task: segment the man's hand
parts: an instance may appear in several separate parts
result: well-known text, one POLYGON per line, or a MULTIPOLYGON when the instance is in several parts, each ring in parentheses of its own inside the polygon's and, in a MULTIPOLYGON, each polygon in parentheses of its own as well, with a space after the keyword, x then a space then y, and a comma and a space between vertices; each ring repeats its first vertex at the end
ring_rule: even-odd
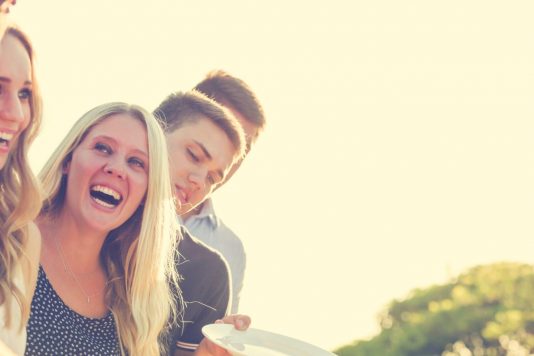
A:
MULTIPOLYGON (((220 347, 205 337, 200 344, 194 355, 199 356, 231 356, 231 354, 226 350, 220 347)), ((222 323, 229 324, 233 324, 237 330, 246 330, 249 326, 251 322, 251 318, 249 316, 236 314, 227 316, 220 320, 214 322, 218 324, 222 323)))

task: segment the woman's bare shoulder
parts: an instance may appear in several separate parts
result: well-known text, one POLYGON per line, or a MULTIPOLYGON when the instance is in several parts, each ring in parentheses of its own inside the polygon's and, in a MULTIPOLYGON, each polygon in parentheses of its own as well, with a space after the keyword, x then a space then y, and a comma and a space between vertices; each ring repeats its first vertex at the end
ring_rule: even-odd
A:
POLYGON ((28 225, 28 238, 25 245, 25 254, 27 257, 26 263, 22 263, 22 269, 24 274, 24 278, 26 282, 26 288, 29 292, 31 297, 34 291, 37 279, 37 275, 40 262, 41 250, 41 244, 42 244, 40 231, 38 227, 35 223, 31 222, 28 225))

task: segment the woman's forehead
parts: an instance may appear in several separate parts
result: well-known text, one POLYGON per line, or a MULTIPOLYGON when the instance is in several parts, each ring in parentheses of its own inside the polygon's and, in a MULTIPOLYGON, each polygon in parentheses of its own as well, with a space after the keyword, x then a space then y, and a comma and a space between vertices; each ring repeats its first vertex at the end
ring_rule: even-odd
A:
POLYGON ((148 155, 148 144, 147 131, 144 123, 137 118, 128 113, 120 113, 111 115, 102 120, 93 126, 87 134, 86 139, 92 139, 96 137, 100 137, 115 141, 117 143, 133 149, 137 149, 143 151, 148 155))

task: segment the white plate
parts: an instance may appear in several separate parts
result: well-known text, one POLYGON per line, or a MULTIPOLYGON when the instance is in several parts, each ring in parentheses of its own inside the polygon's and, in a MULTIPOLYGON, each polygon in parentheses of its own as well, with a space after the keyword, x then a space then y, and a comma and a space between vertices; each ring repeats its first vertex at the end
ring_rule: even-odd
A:
POLYGON ((332 356, 333 354, 320 348, 296 339, 281 335, 258 329, 249 328, 245 331, 236 330, 233 325, 227 324, 211 324, 203 327, 202 332, 208 339, 227 350, 233 355, 246 356, 332 356))

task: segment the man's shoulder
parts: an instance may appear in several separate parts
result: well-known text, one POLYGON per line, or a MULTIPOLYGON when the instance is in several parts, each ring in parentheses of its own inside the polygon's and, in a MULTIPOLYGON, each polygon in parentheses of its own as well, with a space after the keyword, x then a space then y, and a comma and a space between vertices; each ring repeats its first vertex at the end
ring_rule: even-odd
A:
MULTIPOLYGON (((183 238, 178 247, 179 257, 177 268, 180 278, 180 286, 183 298, 186 305, 186 320, 196 323, 201 316, 211 315, 212 311, 224 314, 228 308, 231 281, 230 274, 230 270, 226 261, 222 254, 211 248, 185 231, 186 233, 182 232, 183 238)), ((218 315, 214 320, 223 317, 218 315)))
POLYGON ((217 240, 226 244, 230 245, 234 248, 244 249, 243 242, 241 238, 225 223, 219 217, 219 223, 217 227, 214 232, 217 240))
POLYGON ((221 254, 193 236, 186 228, 182 226, 181 231, 182 238, 178 245, 178 252, 177 269, 180 276, 179 286, 184 304, 183 324, 173 327, 170 333, 170 350, 176 350, 193 351, 203 338, 202 327, 224 317, 229 308, 231 288, 229 267, 221 254))
POLYGON ((182 234, 182 239, 178 245, 178 250, 181 257, 181 260, 190 263, 201 264, 205 264, 207 263, 215 266, 226 265, 226 261, 220 252, 201 241, 192 235, 183 225, 181 230, 182 234))

